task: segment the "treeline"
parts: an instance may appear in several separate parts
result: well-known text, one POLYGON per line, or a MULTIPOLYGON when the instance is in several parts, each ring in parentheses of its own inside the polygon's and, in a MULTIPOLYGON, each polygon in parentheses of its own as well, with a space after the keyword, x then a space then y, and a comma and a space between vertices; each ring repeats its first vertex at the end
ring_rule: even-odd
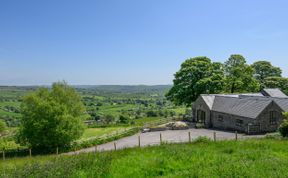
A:
POLYGON ((282 70, 278 67, 273 66, 269 61, 260 60, 251 65, 247 64, 245 59, 242 55, 236 54, 235 55, 231 55, 227 61, 223 63, 217 62, 212 62, 208 57, 197 57, 188 59, 181 65, 181 69, 175 74, 174 85, 167 94, 166 97, 178 105, 183 104, 190 106, 192 102, 196 100, 200 94, 225 93, 259 92, 263 88, 280 88, 284 93, 288 94, 288 79, 283 77, 282 76, 282 70))

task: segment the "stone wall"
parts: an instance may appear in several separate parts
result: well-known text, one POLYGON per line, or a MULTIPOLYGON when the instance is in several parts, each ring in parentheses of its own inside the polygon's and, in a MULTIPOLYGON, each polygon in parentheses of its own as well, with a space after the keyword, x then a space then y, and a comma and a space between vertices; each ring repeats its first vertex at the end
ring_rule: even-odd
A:
POLYGON ((257 119, 260 125, 260 128, 262 132, 272 132, 276 131, 279 127, 283 119, 282 110, 278 105, 273 102, 259 115, 258 119, 257 119), (275 123, 270 123, 270 113, 271 111, 275 111, 276 117, 275 115, 276 119, 275 123))
POLYGON ((215 112, 213 110, 212 115, 212 124, 214 128, 216 128, 224 130, 236 131, 243 132, 247 132, 248 122, 249 124, 252 120, 252 119, 244 117, 236 116, 225 113, 215 112))
POLYGON ((205 102, 202 98, 203 97, 199 97, 195 102, 194 104, 193 102, 193 109, 192 107, 193 115, 193 121, 196 122, 197 122, 197 111, 200 110, 204 111, 206 113, 205 124, 204 122, 205 127, 209 128, 210 126, 211 128, 210 114, 210 110, 208 106, 207 106, 205 102))

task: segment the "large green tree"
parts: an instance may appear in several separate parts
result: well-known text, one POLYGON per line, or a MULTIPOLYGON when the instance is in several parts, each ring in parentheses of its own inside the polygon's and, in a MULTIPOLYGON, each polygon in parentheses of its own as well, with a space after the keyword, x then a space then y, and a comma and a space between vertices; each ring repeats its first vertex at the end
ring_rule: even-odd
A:
POLYGON ((261 88, 263 88, 265 87, 264 83, 266 78, 269 77, 281 77, 282 71, 279 67, 277 67, 273 66, 269 61, 258 61, 254 63, 251 66, 254 70, 255 73, 254 74, 255 78, 260 82, 261 86, 261 88))
POLYGON ((222 91, 224 83, 223 82, 224 74, 223 65, 220 63, 213 63, 209 58, 205 57, 197 57, 191 58, 186 60, 181 66, 180 70, 175 74, 175 78, 173 81, 174 85, 166 95, 167 99, 168 99, 178 105, 184 104, 190 106, 192 102, 196 100, 200 94, 218 93, 222 91))
POLYGON ((72 141, 79 138, 83 134, 84 128, 83 121, 79 118, 84 114, 85 110, 84 106, 81 101, 81 98, 72 87, 68 86, 66 82, 60 82, 52 84, 52 89, 42 88, 24 97, 21 107, 22 119, 22 123, 19 132, 19 140, 23 143, 27 144, 34 148, 54 148, 58 146, 63 146, 68 144, 72 141))
POLYGON ((264 86, 267 88, 278 88, 282 90, 287 96, 288 94, 288 78, 278 77, 268 77, 266 78, 265 78, 264 82, 264 86))
POLYGON ((253 92, 258 91, 260 86, 258 81, 253 77, 254 71, 254 69, 246 63, 246 61, 244 57, 240 55, 236 54, 235 55, 231 55, 229 59, 225 62, 224 67, 225 65, 225 81, 226 91, 231 93, 240 92, 253 92))

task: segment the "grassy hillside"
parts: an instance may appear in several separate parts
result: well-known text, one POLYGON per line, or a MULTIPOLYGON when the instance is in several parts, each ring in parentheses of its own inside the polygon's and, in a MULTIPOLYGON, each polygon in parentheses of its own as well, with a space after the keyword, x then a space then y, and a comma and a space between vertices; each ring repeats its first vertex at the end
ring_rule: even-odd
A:
POLYGON ((1 171, 2 177, 98 177, 186 177, 260 177, 288 177, 288 142, 284 140, 271 140, 267 139, 239 141, 230 141, 212 142, 202 139, 202 141, 198 141, 191 144, 181 144, 165 145, 153 147, 128 149, 114 152, 109 152, 84 154, 73 156, 24 158, 8 160, 0 162, 2 169, 1 171))

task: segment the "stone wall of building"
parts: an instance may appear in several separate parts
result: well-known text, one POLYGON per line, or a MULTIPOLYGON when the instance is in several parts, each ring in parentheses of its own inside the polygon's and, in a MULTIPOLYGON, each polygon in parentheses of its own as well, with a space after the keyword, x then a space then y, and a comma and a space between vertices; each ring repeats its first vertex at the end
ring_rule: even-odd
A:
POLYGON ((273 102, 258 116, 257 121, 259 122, 261 131, 264 132, 272 132, 276 131, 279 127, 283 119, 282 110, 278 105, 273 102), (275 112, 274 113, 275 120, 269 117, 271 117, 271 112, 275 112))
POLYGON ((212 111, 212 124, 214 128, 216 128, 224 130, 236 131, 243 132, 247 132, 248 124, 251 123, 252 119, 244 117, 236 116, 225 113, 223 113, 212 111))
POLYGON ((193 115, 193 121, 197 122, 197 111, 200 110, 205 112, 206 114, 204 126, 208 128, 211 127, 210 116, 210 110, 208 106, 207 106, 205 102, 202 98, 203 97, 199 97, 195 102, 194 104, 193 102, 193 109, 192 107, 193 115))

